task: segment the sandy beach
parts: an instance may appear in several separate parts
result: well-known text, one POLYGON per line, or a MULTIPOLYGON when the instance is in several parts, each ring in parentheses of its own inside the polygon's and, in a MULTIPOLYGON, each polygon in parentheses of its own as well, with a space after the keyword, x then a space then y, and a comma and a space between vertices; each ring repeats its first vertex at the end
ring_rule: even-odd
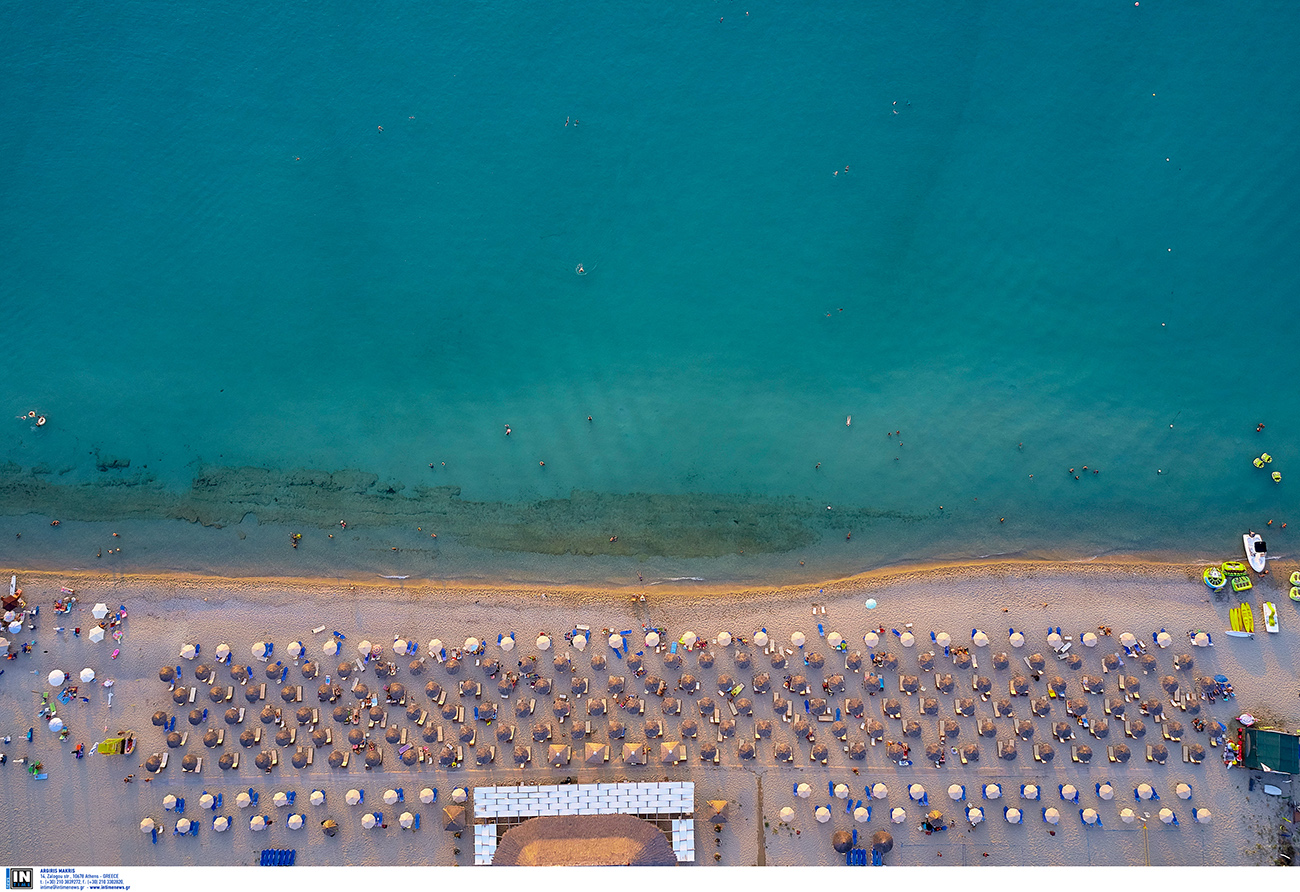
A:
MULTIPOLYGON (((1158 662, 1147 675, 1131 661, 1125 669, 1185 727, 1182 743, 1208 743, 1159 685, 1170 674, 1191 691, 1195 677, 1223 673, 1235 685, 1236 700, 1202 703, 1201 717, 1227 722, 1243 711, 1288 731, 1300 726, 1294 633, 1300 621, 1284 585, 1291 566, 1258 580, 1249 600, 1277 603, 1282 633, 1238 640, 1222 634, 1233 598, 1218 603, 1200 581, 1200 565, 1134 563, 985 563, 888 570, 814 586, 770 590, 682 585, 636 589, 404 586, 401 582, 112 576, 16 572, 28 604, 42 606, 36 630, 11 638, 36 641, 32 653, 4 663, 0 686, 0 735, 11 735, 0 785, 7 808, 0 818, 0 851, 9 859, 57 864, 254 864, 262 848, 297 848, 299 864, 472 864, 470 833, 456 841, 438 822, 453 786, 667 779, 695 781, 698 800, 729 798, 735 815, 720 834, 697 820, 697 863, 731 865, 814 865, 842 863, 829 844, 835 830, 890 831, 896 840, 888 864, 1203 865, 1272 863, 1284 800, 1248 791, 1248 772, 1225 769, 1215 748, 1199 766, 1183 763, 1180 743, 1162 741, 1160 726, 1147 719, 1147 738, 1128 741, 1116 720, 1106 741, 1076 727, 1074 744, 1092 744, 1091 764, 1072 763, 1069 744, 1052 740, 1053 723, 1067 719, 1063 700, 1052 700, 1050 717, 1030 717, 1028 697, 1015 700, 1015 718, 998 718, 978 696, 953 745, 979 742, 981 760, 934 767, 919 754, 942 719, 954 718, 952 696, 970 696, 972 675, 989 676, 995 700, 1030 653, 1047 654, 1046 676, 1032 685, 1035 699, 1056 672, 1067 680, 1067 697, 1081 697, 1081 674, 1101 675, 1103 655, 1120 651, 1119 635, 1131 630, 1158 662), (362 638, 388 647, 397 636, 419 642, 421 656, 435 636, 451 647, 478 635, 506 671, 537 650, 533 640, 542 630, 557 639, 555 648, 539 656, 539 673, 556 684, 549 696, 520 690, 502 697, 471 659, 454 678, 433 660, 414 678, 401 657, 396 677, 419 702, 431 678, 456 698, 455 682, 469 677, 484 683, 479 704, 499 702, 501 718, 525 737, 575 675, 590 679, 590 697, 607 698, 607 676, 625 675, 628 690, 645 697, 645 714, 594 717, 592 739, 604 741, 611 717, 625 722, 628 741, 644 739, 643 721, 660 718, 661 698, 648 694, 604 641, 604 629, 627 630, 648 674, 663 677, 683 712, 662 718, 669 739, 706 694, 716 700, 722 672, 744 684, 754 715, 737 717, 734 735, 717 743, 721 764, 701 763, 698 746, 722 730, 704 720, 681 765, 625 766, 616 756, 603 766, 548 769, 540 758, 522 770, 511 764, 508 744, 489 767, 403 766, 390 744, 382 767, 330 769, 327 746, 305 770, 290 766, 291 745, 269 775, 252 766, 258 748, 240 749, 238 733, 258 723, 262 702, 245 704, 227 666, 215 665, 217 683, 234 685, 246 723, 228 728, 224 748, 206 749, 200 740, 208 727, 221 727, 222 703, 197 727, 186 723, 191 704, 175 706, 158 667, 181 665, 184 684, 222 642, 266 681, 249 647, 270 641, 304 691, 303 703, 281 704, 278 680, 267 681, 267 703, 279 707, 318 706, 337 743, 347 734, 317 699, 317 687, 362 638), (829 744, 828 764, 809 761, 809 745, 781 720, 750 762, 737 757, 738 742, 752 740, 755 721, 774 717, 772 696, 752 692, 752 676, 770 672, 773 690, 803 705, 780 687, 786 673, 804 673, 815 687, 835 672, 846 677, 846 692, 827 696, 833 706, 864 697, 865 719, 880 718, 884 698, 900 698, 903 718, 921 721, 910 766, 895 765, 881 746, 867 747, 865 760, 851 761, 842 746, 865 735, 851 718, 844 744, 832 738, 829 724, 813 723, 817 742, 829 744), (721 630, 749 638, 761 627, 785 648, 796 630, 808 638, 787 669, 773 669, 762 650, 751 645, 709 646, 713 667, 701 668, 693 651, 676 670, 641 642, 643 625, 713 639, 721 630), (899 695, 899 674, 914 674, 933 697, 933 674, 916 668, 933 632, 948 631, 955 645, 968 645, 976 627, 992 639, 988 648, 972 648, 980 668, 956 671, 939 650, 934 673, 953 673, 959 687, 934 716, 921 715, 917 695, 899 695), (98 678, 59 710, 72 734, 62 743, 37 716, 49 671, 93 668, 98 678), (898 656, 899 670, 882 672, 885 691, 865 697, 863 675, 873 667, 862 637, 871 628, 904 630, 909 622, 918 642, 905 649, 888 630, 874 651, 898 656), (1022 740, 1016 761, 999 761, 995 742, 1012 737, 1014 720, 1033 718, 1036 742, 1053 741, 1056 760, 1037 763, 1022 740), (168 745, 149 717, 162 708, 190 737, 149 784, 142 763, 168 745), (124 639, 94 644, 85 634, 95 602, 128 608, 124 639), (889 786, 888 799, 874 802, 871 823, 855 824, 845 801, 831 798, 827 784, 848 784, 852 803, 877 781, 889 786), (907 784, 921 783, 954 827, 931 837, 918 829, 925 810, 906 799, 907 784), (120 728, 134 728, 139 742, 132 758, 89 753, 96 742, 120 728), (200 836, 174 838, 163 796, 184 796, 200 836), (232 828, 218 835, 197 803, 203 790, 223 793, 232 828), (361 811, 342 801, 352 787, 385 812, 388 829, 362 830, 361 811), (1078 670, 1054 659, 1046 634, 1059 625, 1083 661, 1078 670), (320 678, 307 680, 284 651, 297 639, 320 664, 320 678), (818 624, 867 658, 857 673, 819 635, 818 624), (585 653, 566 646, 563 635, 579 625, 593 630, 585 653), (420 811, 423 829, 412 834, 396 828, 400 808, 420 811), (52 612, 61 587, 76 589, 78 602, 68 616, 52 612), (1128 764, 1109 764, 1105 745, 1123 742, 1134 750, 1128 764), (1150 813, 1147 831, 1118 819, 1125 805, 1150 813), (42 760, 49 779, 35 781, 16 763, 22 757, 42 760), (378 798, 386 788, 404 787, 407 804, 394 811, 378 798), (1171 752, 1166 765, 1145 761, 1145 745, 1165 742, 1171 752), (702 686, 692 698, 672 688, 684 672, 697 676, 702 686), (512 705, 521 694, 537 700, 536 715, 516 719, 512 705), (348 636, 338 657, 324 657, 321 648, 335 630, 348 636), (1191 648, 1186 633, 1194 628, 1211 631, 1214 647, 1191 648), (269 800, 277 790, 297 792, 297 806, 277 810, 269 800), (146 815, 165 826, 156 846, 138 825, 146 815), (1115 634, 1086 649, 1079 636, 1109 625, 1115 634), (242 765, 232 772, 217 768, 219 754, 239 750, 242 765), (984 805, 987 821, 970 829, 963 805, 984 805), (247 823, 255 813, 276 818, 267 832, 252 833, 247 823), (236 793, 259 791, 260 808, 234 807, 236 793), (201 774, 181 773, 185 753, 204 756, 201 774), (1134 803, 1133 789, 1146 782, 1161 802, 1134 803), (1104 828, 1084 828, 1079 808, 1096 808, 1104 828), (1041 785, 1041 802, 1020 802, 1020 784, 1041 785), (438 805, 421 805, 416 794, 424 786, 440 788, 438 805), (1164 826, 1155 817, 1161 805, 1175 809, 1180 826, 1164 826), (497 634, 514 633, 520 645, 510 654, 497 648, 497 634), (795 761, 778 765, 772 746, 790 742, 795 761), (1025 808, 1022 826, 1003 821, 1003 805, 1025 808), (1062 782, 1079 788, 1079 804, 1058 801, 1062 782), (326 839, 318 826, 328 816, 340 822, 339 836, 326 839), (1151 635, 1163 627, 1173 635, 1172 647, 1156 648, 1151 635), (553 670, 551 657, 569 652, 573 673, 553 670), (177 658, 187 642, 203 645, 193 664, 177 658), (1060 807, 1059 827, 1043 823, 1040 808, 1060 807), (1002 801, 982 801, 980 789, 1000 783, 1002 801), (968 803, 950 802, 946 789, 965 784, 968 803), (997 738, 976 736, 982 718, 995 721, 997 738), (284 826, 289 812, 304 813, 304 830, 284 826), (801 665, 812 651, 826 658, 822 670, 801 665), (1191 653, 1195 668, 1174 670, 1174 657, 1191 653), (1099 800, 1094 785, 1109 781, 1114 801, 1099 800), (1194 808, 1211 809, 1212 824, 1193 822, 1194 808), (1008 646, 1011 626, 1025 634, 1023 648, 1008 646), (313 788, 326 792, 324 806, 305 804, 313 788), (831 821, 815 822, 814 807, 830 805, 831 821), (890 808, 906 807, 906 822, 890 824, 890 808), (1011 667, 994 670, 993 655, 1006 651, 1011 667), (1194 790, 1186 802, 1173 792, 1180 781, 1194 790), (813 789, 807 800, 791 792, 802 781, 813 789), (788 826, 777 819, 786 805, 796 812, 788 826), (752 666, 737 668, 737 652, 749 652, 752 666), (89 752, 78 761, 69 750, 80 742, 89 752), (111 708, 100 681, 113 679, 111 708)), ((1104 674, 1106 699, 1117 696, 1116 673, 1104 674)), ((1101 717, 1103 697, 1087 694, 1092 718, 1101 717)), ((886 740, 903 740, 898 722, 886 721, 886 740)), ((409 725, 402 707, 389 706, 391 723, 409 725)), ((575 698, 575 718, 587 719, 583 698, 575 698)), ((211 707, 203 684, 195 706, 211 707)))

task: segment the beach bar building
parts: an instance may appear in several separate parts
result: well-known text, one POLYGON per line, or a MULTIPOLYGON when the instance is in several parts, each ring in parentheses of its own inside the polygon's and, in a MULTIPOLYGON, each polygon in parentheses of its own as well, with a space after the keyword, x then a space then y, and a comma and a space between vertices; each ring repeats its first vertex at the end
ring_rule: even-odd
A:
POLYGON ((1300 774, 1300 736, 1277 731, 1250 727, 1243 729, 1242 740, 1241 763, 1244 767, 1260 771, 1291 774, 1300 774))

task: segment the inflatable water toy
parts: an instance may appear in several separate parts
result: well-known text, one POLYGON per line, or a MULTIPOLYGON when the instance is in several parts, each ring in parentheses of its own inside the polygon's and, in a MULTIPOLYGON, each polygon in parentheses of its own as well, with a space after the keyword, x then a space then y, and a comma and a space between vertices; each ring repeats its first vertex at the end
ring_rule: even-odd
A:
POLYGON ((1226 578, 1219 568, 1214 566, 1210 566, 1205 569, 1203 573, 1203 579, 1206 585, 1213 591, 1218 591, 1222 589, 1226 583, 1226 578))
POLYGON ((1266 544, 1259 534, 1250 531, 1243 536, 1244 549, 1248 561, 1252 569, 1259 573, 1263 573, 1266 565, 1266 544))
POLYGON ((1264 453, 1259 457, 1266 463, 1271 463, 1273 457, 1268 453, 1264 453))
POLYGON ((1231 586, 1234 592, 1241 592, 1249 590, 1254 586, 1248 576, 1243 575, 1241 576, 1235 576, 1231 577, 1231 586))
POLYGON ((1292 586, 1290 589, 1289 595, 1290 599, 1296 602, 1300 602, 1300 587, 1292 586))
POLYGON ((1238 575, 1242 575, 1246 573, 1247 569, 1245 565, 1238 561, 1226 561, 1221 564, 1222 572, 1226 575, 1231 576, 1238 575))
POLYGON ((1262 603, 1262 608, 1266 629, 1270 633, 1277 633, 1279 629, 1276 607, 1273 602, 1266 601, 1262 603))
POLYGON ((1272 480, 1276 483, 1280 483, 1282 478, 1280 472, 1275 471, 1271 473, 1272 480))
POLYGON ((1294 586, 1300 586, 1300 570, 1295 570, 1297 571, 1293 571, 1290 577, 1290 584, 1294 586))

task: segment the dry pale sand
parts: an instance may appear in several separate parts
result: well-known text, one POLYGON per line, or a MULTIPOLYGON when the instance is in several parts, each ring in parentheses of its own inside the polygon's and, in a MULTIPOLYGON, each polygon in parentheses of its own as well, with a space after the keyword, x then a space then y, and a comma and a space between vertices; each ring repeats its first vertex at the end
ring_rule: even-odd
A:
MULTIPOLYGON (((878 649, 897 653, 912 672, 931 631, 945 630, 964 643, 975 626, 994 641, 979 663, 1003 692, 1011 672, 991 669, 991 653, 1008 649, 1014 657, 1045 650, 1048 626, 1062 626, 1086 661, 1077 672, 1051 661, 1078 694, 1078 675, 1099 672, 1101 654, 1118 649, 1115 638, 1083 650, 1077 638, 1102 623, 1149 641, 1159 627, 1175 633, 1170 650, 1152 648, 1160 669, 1143 677, 1143 694, 1159 695, 1158 677, 1172 673, 1189 683, 1196 674, 1228 675, 1238 700, 1205 705, 1203 715, 1227 719, 1242 711, 1300 726, 1294 663, 1300 619, 1281 585, 1291 568, 1276 568, 1251 594, 1278 603, 1282 632, 1249 641, 1225 636, 1228 603, 1215 603, 1199 580, 1199 566, 1014 562, 886 571, 824 585, 764 591, 661 586, 647 589, 648 602, 632 602, 632 591, 406 586, 380 579, 372 586, 333 581, 131 577, 19 574, 28 602, 43 606, 34 654, 4 663, 0 680, 0 733, 12 735, 9 764, 0 769, 0 850, 8 861, 37 860, 46 864, 253 864, 260 848, 297 848, 300 864, 445 864, 471 861, 469 835, 458 842, 439 828, 439 807, 419 805, 416 792, 426 785, 440 788, 443 805, 454 785, 556 781, 566 776, 585 782, 668 778, 695 780, 698 800, 727 797, 735 803, 735 816, 715 845, 712 826, 697 823, 698 863, 837 864, 828 840, 835 829, 852 829, 843 801, 831 801, 833 818, 827 825, 813 821, 813 807, 828 801, 827 782, 846 781, 859 799, 866 784, 883 780, 891 788, 890 801, 877 804, 867 836, 888 828, 896 838, 887 863, 900 865, 1007 864, 1065 865, 1268 863, 1268 828, 1277 826, 1282 802, 1246 791, 1247 773, 1224 768, 1213 749, 1202 766, 1185 765, 1175 744, 1168 765, 1150 765, 1134 744, 1134 761, 1108 765, 1103 745, 1084 736, 1100 757, 1087 767, 1070 763, 1068 746, 1050 766, 1038 765, 1023 744, 1016 762, 997 762, 993 740, 981 740, 982 761, 936 769, 918 759, 910 769, 888 763, 881 745, 852 763, 817 724, 818 740, 833 744, 827 767, 810 763, 789 724, 777 723, 776 738, 795 744, 796 762, 778 768, 769 742, 759 747, 759 759, 743 764, 736 755, 736 742, 752 737, 752 719, 721 745, 722 766, 702 765, 690 740, 690 762, 679 767, 625 768, 616 758, 604 767, 517 770, 503 757, 489 769, 403 768, 389 746, 384 769, 330 770, 322 754, 303 772, 288 766, 290 747, 273 775, 251 765, 258 748, 243 750, 240 770, 229 773, 198 740, 209 723, 191 729, 179 706, 177 726, 192 731, 186 748, 172 751, 172 764, 150 784, 139 766, 150 753, 166 749, 149 716, 158 708, 173 709, 160 665, 177 665, 179 648, 188 641, 203 644, 203 657, 224 641, 233 648, 237 663, 250 660, 250 645, 259 639, 277 643, 278 657, 290 641, 302 639, 315 659, 329 634, 312 635, 316 625, 387 644, 396 636, 454 644, 473 634, 495 643, 498 632, 516 632, 521 645, 506 665, 533 651, 539 629, 558 636, 581 623, 594 631, 586 655, 573 653, 594 692, 619 668, 598 630, 661 626, 711 637, 721 630, 749 635, 762 626, 786 644, 793 630, 806 633, 813 649, 829 657, 823 673, 807 673, 815 683, 843 660, 819 641, 817 623, 861 649, 863 632, 911 623, 920 640, 915 651, 901 649, 891 634, 878 649), (60 709, 74 735, 62 745, 35 716, 46 675, 54 667, 77 673, 85 665, 116 681, 112 708, 96 684, 89 701, 60 709), (1011 805, 1022 782, 1042 783, 1044 801, 1028 807, 1023 827, 1002 821, 1002 803, 987 803, 989 821, 968 833, 959 808, 945 799, 949 783, 959 782, 977 799, 980 784, 1001 782, 1011 805), (261 791, 261 809, 274 814, 270 800, 276 789, 297 791, 308 827, 295 833, 282 808, 269 832, 253 833, 233 800, 239 789, 261 791), (1149 781, 1178 813, 1181 827, 1165 827, 1153 818, 1148 833, 1118 820, 1118 809, 1132 802, 1136 783, 1149 781), (89 625, 96 600, 130 609, 128 632, 116 662, 109 659, 114 644, 72 637, 71 627, 89 625), (905 784, 918 780, 931 791, 931 802, 959 821, 946 833, 927 837, 917 829, 922 809, 902 801, 905 784), (92 755, 75 761, 68 749, 79 741, 88 747, 116 728, 134 727, 141 742, 133 759, 92 755), (198 839, 172 837, 161 799, 168 791, 188 799, 187 816, 201 818, 198 839), (342 803, 347 788, 361 787, 391 822, 388 830, 362 831, 359 810, 342 803), (381 805, 383 789, 401 786, 424 828, 417 834, 398 831, 395 810, 381 805), (1055 800, 1058 783, 1072 782, 1083 791, 1079 806, 1060 805, 1064 818, 1052 837, 1037 810, 1055 800), (208 813, 198 813, 200 791, 222 792, 235 823, 227 834, 213 833, 208 813), (61 584, 76 588, 81 601, 71 616, 54 616, 51 606, 61 584), (168 831, 155 846, 137 829, 143 815, 167 820, 168 831), (15 762, 21 755, 43 760, 50 779, 34 781, 15 762), (1194 649, 1184 635, 1192 627, 1214 631, 1215 648, 1194 649), (1105 828, 1083 830, 1076 809, 1093 805, 1101 813, 1105 828), (205 756, 199 777, 178 770, 181 754, 194 750, 205 756), (1096 781, 1110 780, 1118 790, 1115 802, 1102 802, 1093 794, 1096 781), (1020 652, 1007 647, 1007 627, 1025 630, 1030 643, 1020 652), (1197 666, 1192 672, 1174 673, 1172 658, 1191 651, 1197 666), (1202 805, 1215 813, 1208 826, 1192 823, 1191 808, 1202 805), (908 804, 908 822, 888 823, 888 807, 908 804), (343 829, 327 840, 317 825, 328 815, 343 829), (326 806, 310 807, 306 795, 315 787, 327 791, 326 806), (611 666, 602 672, 589 668, 590 655, 604 652, 611 666), (815 794, 795 800, 791 786, 803 779, 815 794), (778 811, 795 807, 795 822, 778 828, 778 811), (1195 788, 1191 802, 1174 796, 1179 781, 1195 788), (826 605, 826 614, 813 617, 812 603, 826 605)), ((715 651, 717 663, 706 671, 688 656, 684 671, 692 671, 716 695, 721 671, 747 682, 754 671, 771 670, 762 652, 749 647, 755 666, 737 670, 735 648, 715 651)), ((422 698, 425 680, 449 681, 440 666, 419 679, 397 676, 422 698)), ((1036 719, 1038 740, 1050 737, 1050 721, 1065 717, 1059 700, 1051 719, 1036 719)), ((673 680, 679 673, 665 670, 661 656, 648 653, 648 671, 673 680)), ((935 739, 934 719, 925 719, 913 753, 935 739)), ((773 714, 771 699, 748 692, 758 717, 773 714)), ((961 743, 975 739, 975 719, 962 719, 961 743)), ((850 673, 848 696, 862 693, 861 674, 850 673)), ((648 697, 646 718, 659 717, 658 698, 648 697)), ((620 715, 639 739, 642 720, 620 715)), ((318 681, 302 682, 313 706, 318 681)), ((868 715, 879 714, 879 697, 867 699, 868 715)), ((977 702, 977 717, 991 717, 991 705, 977 702)), ((278 702, 276 683, 268 683, 268 701, 278 702)), ((1017 718, 1027 713, 1027 700, 1017 701, 1017 718)), ((484 698, 496 697, 494 684, 485 684, 484 698)), ((538 696, 538 717, 551 703, 538 696)), ((460 677, 481 677, 470 665, 460 677)))

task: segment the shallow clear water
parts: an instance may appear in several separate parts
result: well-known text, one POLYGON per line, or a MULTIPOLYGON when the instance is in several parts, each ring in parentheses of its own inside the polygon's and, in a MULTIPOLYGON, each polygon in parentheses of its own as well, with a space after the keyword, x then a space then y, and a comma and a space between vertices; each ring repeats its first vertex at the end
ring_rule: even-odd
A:
POLYGON ((677 4, 641 11, 567 3, 510 12, 470 3, 374 17, 343 3, 285 7, 227 4, 182 9, 91 4, 13 10, 0 55, 0 304, 7 346, 0 403, 13 419, 0 433, 0 530, 14 564, 114 561, 116 567, 602 580, 685 575, 743 579, 830 575, 882 563, 1003 553, 1237 552, 1242 529, 1275 520, 1270 547, 1284 554, 1300 392, 1292 383, 1297 325, 1295 46, 1300 26, 1284 5, 1045 8, 1032 4, 826 9, 677 4), (1250 460, 1266 449, 1285 480, 1276 487, 1250 460), (330 483, 321 475, 348 468, 375 476, 330 483), (15 417, 31 409, 49 418, 40 430, 15 417))

